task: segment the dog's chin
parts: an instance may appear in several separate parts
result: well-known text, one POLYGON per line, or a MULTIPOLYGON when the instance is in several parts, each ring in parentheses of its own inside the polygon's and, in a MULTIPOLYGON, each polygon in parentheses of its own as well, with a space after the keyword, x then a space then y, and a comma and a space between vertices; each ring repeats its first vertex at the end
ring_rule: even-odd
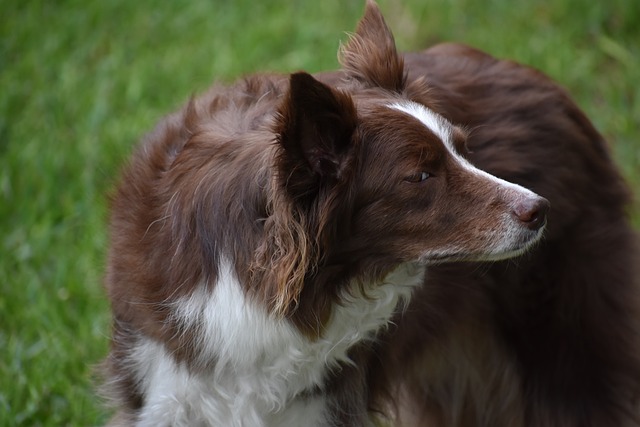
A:
POLYGON ((469 252, 462 250, 450 250, 439 252, 437 251, 429 252, 420 258, 420 262, 426 265, 431 265, 458 262, 496 262, 519 257, 525 254, 538 244, 542 239, 544 228, 543 227, 521 240, 514 242, 509 246, 498 249, 490 249, 486 252, 469 252))

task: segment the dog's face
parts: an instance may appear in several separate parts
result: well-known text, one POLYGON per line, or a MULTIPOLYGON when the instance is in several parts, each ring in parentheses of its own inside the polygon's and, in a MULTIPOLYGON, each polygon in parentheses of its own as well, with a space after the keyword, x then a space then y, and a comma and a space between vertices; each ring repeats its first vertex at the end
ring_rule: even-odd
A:
POLYGON ((360 162, 353 186, 355 213, 352 222, 353 253, 364 251, 399 255, 403 261, 418 260, 427 263, 461 260, 495 260, 511 257, 521 253, 541 236, 548 204, 544 199, 521 187, 501 180, 475 168, 464 158, 467 134, 427 108, 411 101, 401 101, 363 108, 356 134, 360 162))

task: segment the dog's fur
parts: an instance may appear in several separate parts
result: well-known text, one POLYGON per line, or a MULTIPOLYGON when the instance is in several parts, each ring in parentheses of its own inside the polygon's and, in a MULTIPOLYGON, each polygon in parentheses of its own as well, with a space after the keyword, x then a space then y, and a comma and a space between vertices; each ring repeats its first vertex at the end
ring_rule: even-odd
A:
POLYGON ((560 87, 535 70, 459 45, 441 45, 419 53, 400 55, 376 5, 370 1, 355 34, 341 51, 342 70, 323 74, 255 75, 229 87, 216 86, 161 122, 136 152, 112 201, 111 244, 106 283, 114 314, 112 349, 105 363, 106 386, 119 409, 112 425, 337 426, 371 425, 374 419, 404 426, 637 426, 640 385, 635 237, 624 216, 630 195, 611 162, 603 139, 560 87))

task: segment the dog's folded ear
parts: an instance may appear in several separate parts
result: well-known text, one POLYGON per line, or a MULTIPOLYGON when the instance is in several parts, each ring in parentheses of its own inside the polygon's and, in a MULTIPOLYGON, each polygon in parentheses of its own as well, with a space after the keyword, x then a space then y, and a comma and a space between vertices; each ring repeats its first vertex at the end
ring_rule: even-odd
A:
POLYGON ((285 186, 289 194, 296 199, 315 195, 321 184, 335 182, 341 179, 347 155, 352 144, 352 139, 357 120, 356 109, 350 96, 342 92, 333 89, 317 80, 307 73, 300 72, 291 75, 289 91, 280 107, 275 130, 280 147, 278 166, 281 184, 285 186))
POLYGON ((381 87, 393 92, 402 92, 405 86, 406 80, 404 69, 404 62, 402 56, 398 55, 394 38, 377 5, 373 0, 368 0, 363 17, 360 21, 355 32, 351 37, 347 44, 342 46, 339 53, 339 59, 347 75, 369 86, 381 87))

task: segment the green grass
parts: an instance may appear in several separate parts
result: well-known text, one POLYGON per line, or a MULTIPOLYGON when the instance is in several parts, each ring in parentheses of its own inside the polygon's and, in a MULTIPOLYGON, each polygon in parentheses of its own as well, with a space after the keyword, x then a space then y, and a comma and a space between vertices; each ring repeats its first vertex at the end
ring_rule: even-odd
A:
MULTIPOLYGON (((225 80, 258 70, 313 71, 335 68, 338 41, 354 28, 363 8, 363 1, 183 1, 120 0, 98 1, 4 0, 0 17, 0 426, 30 426, 97 425, 107 420, 92 389, 92 367, 107 353, 108 309, 101 286, 106 243, 106 196, 136 140, 162 116, 217 79, 225 80)), ((634 0, 533 2, 450 0, 387 0, 381 5, 402 49, 416 49, 438 41, 456 40, 538 67, 562 83, 611 142, 614 156, 634 188, 640 187, 640 2, 634 0)))

